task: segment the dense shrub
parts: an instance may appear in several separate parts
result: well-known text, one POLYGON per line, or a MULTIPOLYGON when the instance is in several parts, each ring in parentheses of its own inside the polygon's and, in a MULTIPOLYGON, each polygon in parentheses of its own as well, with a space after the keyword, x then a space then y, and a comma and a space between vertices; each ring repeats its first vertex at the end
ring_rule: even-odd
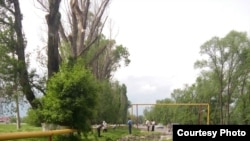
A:
POLYGON ((27 112, 27 116, 25 117, 23 122, 24 122, 30 125, 38 127, 41 126, 42 118, 43 120, 42 116, 41 111, 40 109, 34 109, 30 108, 27 112))
POLYGON ((58 73, 54 74, 54 76, 50 78, 47 84, 47 88, 46 95, 43 99, 43 109, 42 114, 43 112, 44 120, 48 123, 55 123, 60 125, 69 126, 76 129, 80 132, 85 132, 90 130, 91 126, 90 121, 94 116, 98 90, 98 84, 96 80, 90 71, 85 68, 81 61, 77 61, 77 63, 63 63, 58 73))

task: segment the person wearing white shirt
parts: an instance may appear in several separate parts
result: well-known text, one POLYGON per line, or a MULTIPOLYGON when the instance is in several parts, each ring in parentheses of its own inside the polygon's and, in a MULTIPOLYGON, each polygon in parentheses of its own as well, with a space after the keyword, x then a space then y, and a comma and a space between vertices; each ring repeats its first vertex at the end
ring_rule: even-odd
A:
POLYGON ((149 132, 150 128, 150 121, 148 120, 146 120, 146 123, 145 123, 147 127, 147 131, 149 132))

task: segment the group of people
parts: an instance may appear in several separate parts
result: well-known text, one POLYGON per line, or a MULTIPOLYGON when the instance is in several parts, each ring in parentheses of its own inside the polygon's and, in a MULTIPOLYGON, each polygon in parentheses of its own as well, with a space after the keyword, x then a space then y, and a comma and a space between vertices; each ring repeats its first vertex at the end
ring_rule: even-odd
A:
POLYGON ((147 130, 149 133, 150 130, 153 131, 155 130, 155 126, 156 122, 152 119, 151 121, 147 120, 145 120, 145 125, 147 126, 147 130), (151 126, 151 130, 150 128, 151 126))
MULTIPOLYGON (((145 120, 145 124, 147 127, 147 131, 150 132, 148 131, 153 131, 155 130, 155 126, 156 122, 152 119, 151 121, 147 120, 145 120)), ((103 124, 100 124, 97 128, 99 138, 100 136, 101 130, 102 128, 103 132, 107 132, 107 124, 104 120, 102 123, 103 124)), ((128 122, 127 120, 129 134, 133 133, 132 132, 132 127, 133 123, 131 119, 132 118, 128 118, 128 122)))
MULTIPOLYGON (((145 120, 145 124, 147 127, 147 131, 149 132, 150 131, 154 131, 155 130, 155 126, 156 124, 155 120, 151 119, 153 120, 148 121, 150 120, 145 120)), ((129 118, 127 123, 128 125, 129 134, 131 134, 132 130, 132 122, 131 118, 129 118)))

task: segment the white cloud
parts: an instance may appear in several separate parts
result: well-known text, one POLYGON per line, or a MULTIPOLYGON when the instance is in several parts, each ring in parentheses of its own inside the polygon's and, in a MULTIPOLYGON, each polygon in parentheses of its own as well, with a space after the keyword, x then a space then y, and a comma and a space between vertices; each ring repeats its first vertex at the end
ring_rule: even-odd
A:
POLYGON ((154 92, 156 89, 156 87, 149 84, 145 84, 147 85, 143 85, 140 89, 141 92, 148 92, 146 91, 154 92))
POLYGON ((120 80, 122 83, 126 84, 128 93, 127 94, 128 98, 133 104, 138 103, 155 103, 155 100, 158 99, 162 99, 169 98, 170 96, 170 89, 169 89, 171 84, 169 80, 169 79, 163 77, 149 76, 131 76, 131 75, 126 78, 122 79, 122 81, 120 80))

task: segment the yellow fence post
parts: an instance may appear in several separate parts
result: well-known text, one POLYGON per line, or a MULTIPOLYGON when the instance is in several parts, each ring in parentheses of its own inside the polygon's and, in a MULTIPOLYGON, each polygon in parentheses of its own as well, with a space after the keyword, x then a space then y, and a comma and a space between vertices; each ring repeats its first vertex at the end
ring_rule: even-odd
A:
POLYGON ((52 141, 52 136, 53 135, 49 136, 49 141, 52 141))

